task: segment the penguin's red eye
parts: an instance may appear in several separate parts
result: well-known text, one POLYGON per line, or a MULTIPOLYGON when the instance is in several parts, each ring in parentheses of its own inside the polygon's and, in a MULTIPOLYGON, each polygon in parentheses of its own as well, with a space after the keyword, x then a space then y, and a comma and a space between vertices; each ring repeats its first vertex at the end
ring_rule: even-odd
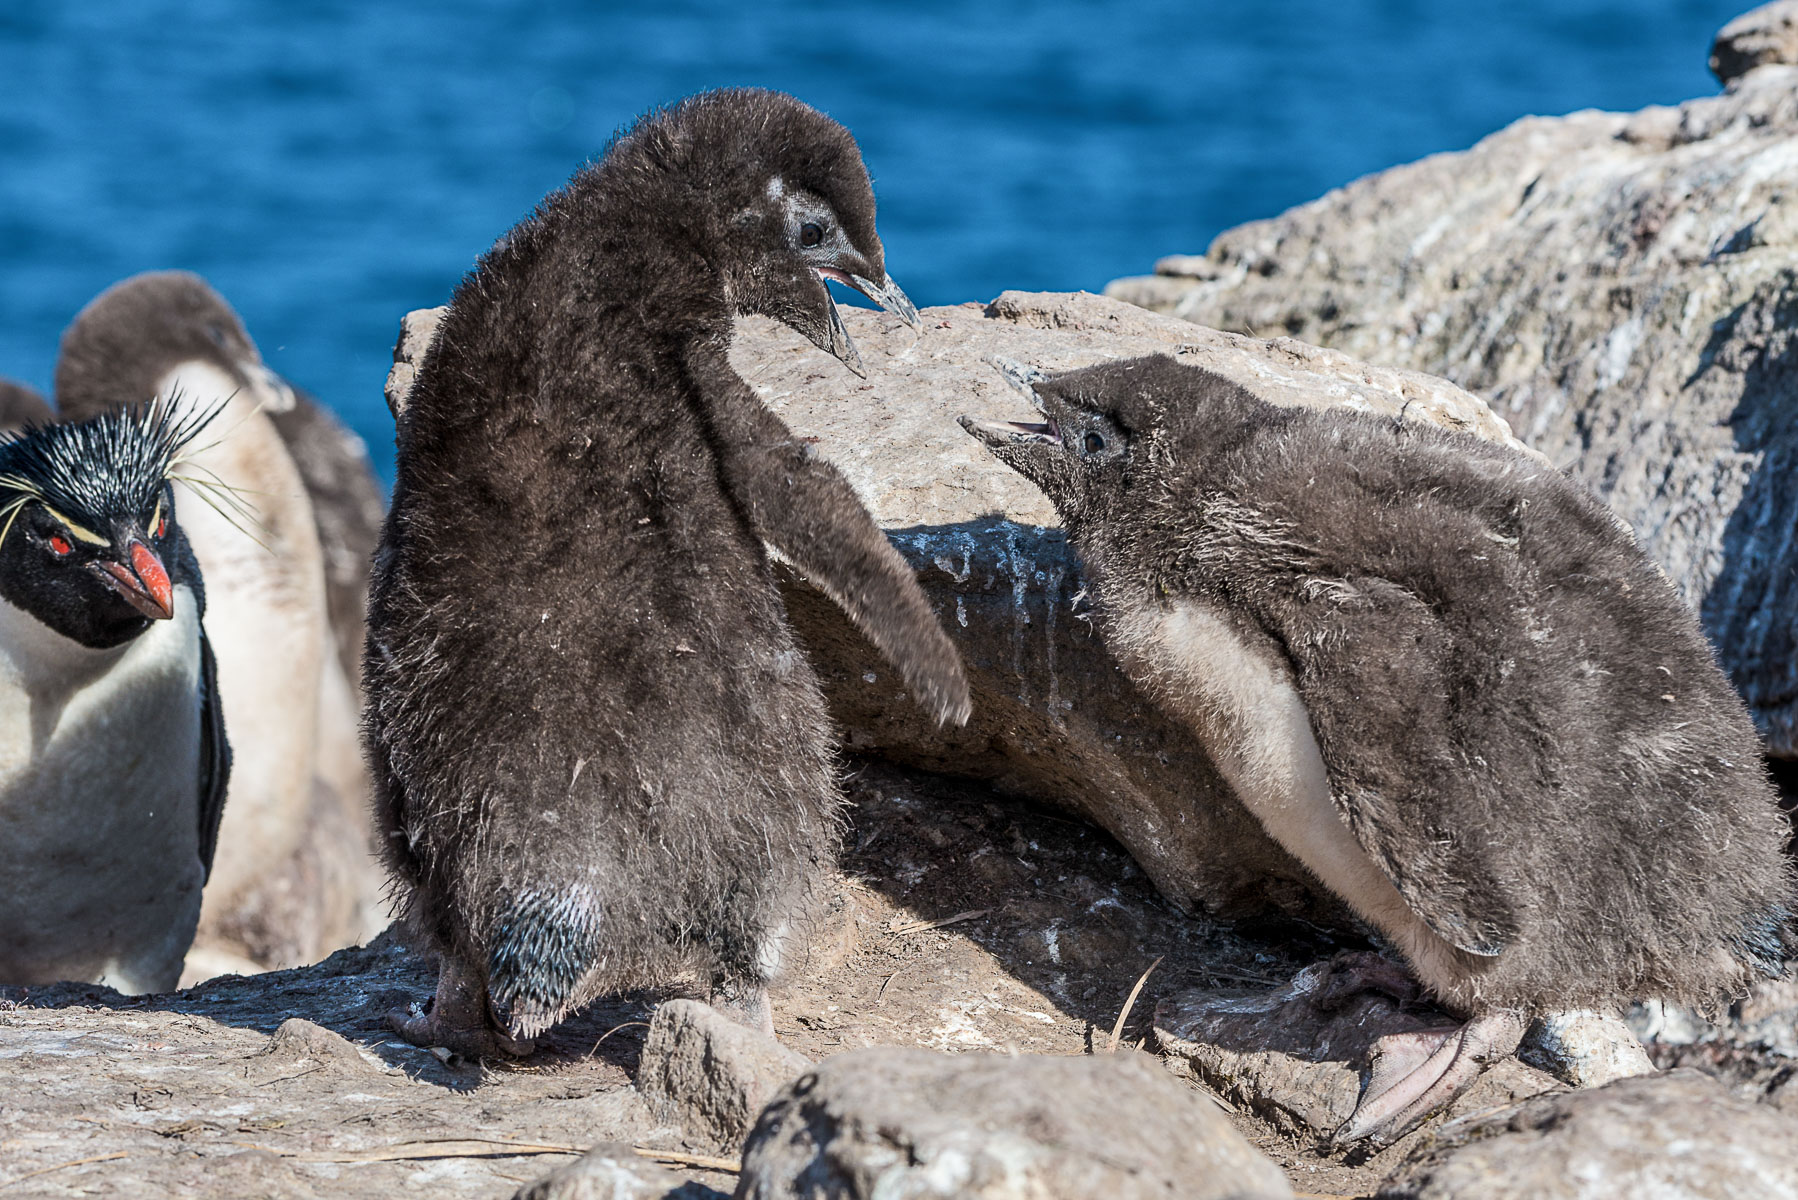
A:
POLYGON ((60 557, 69 555, 72 551, 71 543, 59 535, 52 535, 49 542, 50 547, 54 554, 60 557))
POLYGON ((166 513, 159 516, 153 536, 158 539, 162 538, 166 535, 168 524, 166 513))

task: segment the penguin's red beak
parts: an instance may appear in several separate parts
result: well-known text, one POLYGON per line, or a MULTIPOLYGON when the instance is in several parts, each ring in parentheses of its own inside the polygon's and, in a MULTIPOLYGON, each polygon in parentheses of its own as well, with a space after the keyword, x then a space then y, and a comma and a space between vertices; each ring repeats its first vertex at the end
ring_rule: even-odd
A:
POLYGON ((144 616, 152 620, 166 620, 173 616, 172 584, 160 558, 143 541, 133 537, 126 548, 129 566, 110 560, 98 560, 93 565, 107 583, 144 616))

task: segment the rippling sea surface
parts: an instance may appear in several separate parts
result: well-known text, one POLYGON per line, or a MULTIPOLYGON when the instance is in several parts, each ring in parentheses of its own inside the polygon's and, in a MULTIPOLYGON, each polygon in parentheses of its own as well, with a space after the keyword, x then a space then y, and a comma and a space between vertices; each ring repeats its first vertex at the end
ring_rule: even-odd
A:
POLYGON ((78 308, 110 282, 140 270, 180 266, 203 273, 235 304, 272 365, 344 413, 390 470, 392 433, 380 391, 401 313, 441 302, 479 254, 640 111, 710 86, 755 84, 788 90, 840 119, 857 135, 875 179, 889 266, 920 305, 986 299, 1005 289, 1095 289, 1172 251, 1199 251, 1225 227, 1275 213, 1370 171, 1472 142, 1523 115, 1668 103, 1717 90, 1704 65, 1712 33, 1750 0, 1515 0, 1489 5, 1339 0, 938 3, 863 5, 790 0, 714 6, 671 0, 621 10, 598 4, 253 2, 216 0, 5 0, 0 5, 0 373, 48 387, 59 332, 78 308))

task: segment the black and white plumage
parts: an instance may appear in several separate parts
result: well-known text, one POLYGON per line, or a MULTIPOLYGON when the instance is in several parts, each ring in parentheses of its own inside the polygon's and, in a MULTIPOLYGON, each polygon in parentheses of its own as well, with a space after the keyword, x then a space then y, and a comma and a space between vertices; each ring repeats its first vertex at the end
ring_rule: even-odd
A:
POLYGON ((114 411, 78 424, 40 426, 0 442, 0 827, 0 983, 28 984, 70 979, 105 983, 129 993, 173 990, 197 924, 203 885, 211 869, 230 768, 212 654, 202 624, 205 599, 198 566, 176 519, 171 479, 182 474, 182 452, 211 414, 186 415, 165 404, 114 411))
POLYGON ((1511 1052, 1529 1016, 1653 997, 1706 1002, 1780 966, 1793 900, 1786 834, 1749 717, 1674 589, 1597 498, 1552 468, 1474 436, 1355 412, 1278 408, 1214 374, 1155 356, 1051 376, 1000 364, 1036 401, 1046 425, 964 419, 962 424, 1054 501, 1092 578, 1109 645, 1127 672, 1197 733, 1237 796, 1287 849, 1383 934, 1434 997, 1471 1018, 1462 1031, 1391 1044, 1342 1140, 1394 1138, 1454 1097, 1492 1056, 1511 1052))
POLYGON ((916 313, 885 273, 870 183, 853 139, 841 126, 786 95, 738 90, 704 94, 645 118, 495 246, 456 290, 398 423, 398 476, 371 592, 365 730, 390 862, 418 927, 443 955, 433 1012, 395 1022, 409 1039, 478 1051, 513 1050, 595 995, 698 970, 750 1020, 767 1021, 764 988, 834 853, 841 804, 827 714, 811 668, 785 620, 763 544, 770 542, 841 604, 939 719, 965 721, 970 702, 960 662, 909 571, 841 476, 765 407, 725 359, 737 312, 771 313, 859 369, 824 280, 848 281, 913 323, 916 313))

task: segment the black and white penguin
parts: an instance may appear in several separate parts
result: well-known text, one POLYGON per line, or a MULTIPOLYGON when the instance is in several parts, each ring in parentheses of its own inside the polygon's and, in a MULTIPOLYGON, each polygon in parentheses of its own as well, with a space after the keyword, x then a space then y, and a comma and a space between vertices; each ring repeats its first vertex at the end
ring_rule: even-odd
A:
POLYGON ((1795 891, 1782 849, 1788 830, 1764 770, 1755 731, 1690 612, 1605 506, 1566 476, 1506 447, 1435 427, 1347 411, 1274 407, 1218 375, 1156 356, 1047 376, 1004 362, 1000 369, 1033 394, 1044 424, 961 419, 964 426, 1053 500, 1089 573, 1109 646, 1127 673, 1197 735, 1236 794, 1278 842, 1383 935, 1433 996, 1470 1019, 1459 1029, 1382 1039, 1361 1104, 1336 1140, 1390 1142, 1454 1098, 1493 1059, 1513 1052, 1530 1017, 1657 997, 1705 1003, 1781 966, 1795 891))
POLYGON ((170 476, 182 474, 181 454, 206 419, 158 405, 109 413, 78 424, 42 425, 0 442, 0 828, 0 984, 96 981, 130 994, 173 990, 199 918, 203 888, 212 864, 230 764, 212 656, 203 626, 205 600, 199 568, 177 521, 170 476))
POLYGON ((365 730, 389 859, 419 930, 441 954, 440 984, 429 1014, 394 1020, 407 1039, 479 1053, 516 1052, 591 997, 697 970, 740 1019, 772 1029, 765 990, 833 857, 841 804, 828 717, 812 670, 786 622, 763 543, 769 542, 839 602, 939 720, 965 721, 970 701, 960 661, 909 570, 839 473, 765 407, 725 358, 737 313, 770 313, 859 370, 825 280, 848 283, 914 325, 917 313, 885 272, 872 189, 854 140, 841 126, 785 94, 721 90, 646 116, 498 243, 456 289, 398 422, 398 476, 371 592, 365 730))
POLYGON ((341 476, 364 475, 367 490, 375 487, 355 438, 266 366, 236 312, 201 276, 164 270, 135 275, 108 288, 82 309, 64 333, 55 378, 56 402, 63 419, 79 420, 127 401, 163 396, 191 409, 221 409, 206 440, 191 452, 192 469, 228 484, 247 514, 189 504, 186 533, 211 585, 210 635, 218 657, 222 693, 238 750, 232 800, 221 836, 228 851, 207 894, 196 973, 298 965, 373 935, 387 920, 366 803, 370 789, 359 746, 359 696, 338 652, 338 642, 362 638, 361 585, 332 613, 329 564, 320 531, 363 528, 360 547, 336 547, 359 579, 370 557, 379 502, 369 514, 365 497, 344 503, 341 476), (336 482, 321 500, 338 502, 328 516, 316 508, 301 462, 321 463, 336 482), (299 422, 308 444, 296 451, 282 434, 281 422, 299 422))
POLYGON ((0 377, 0 431, 20 430, 28 426, 47 423, 55 419, 55 414, 42 394, 28 385, 0 377))

